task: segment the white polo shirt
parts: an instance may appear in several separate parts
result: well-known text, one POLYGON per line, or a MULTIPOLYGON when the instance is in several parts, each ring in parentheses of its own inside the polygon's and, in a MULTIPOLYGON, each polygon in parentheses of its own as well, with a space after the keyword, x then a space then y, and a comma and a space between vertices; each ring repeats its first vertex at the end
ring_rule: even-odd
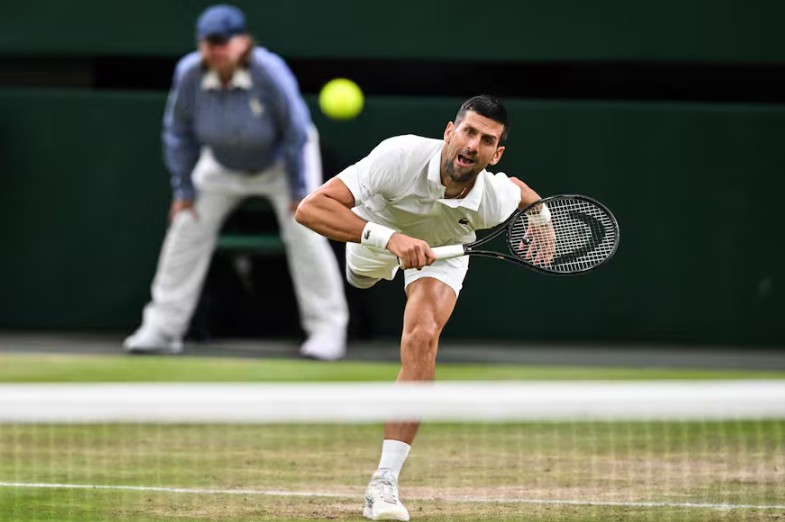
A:
POLYGON ((412 135, 405 135, 390 138, 382 142, 366 157, 338 174, 355 198, 354 212, 365 220, 384 225, 404 234, 424 240, 432 246, 472 242, 475 238, 475 230, 491 228, 502 222, 518 208, 521 190, 503 173, 493 174, 483 170, 478 176, 472 189, 462 199, 444 199, 445 186, 441 183, 440 172, 441 151, 445 141, 412 135))

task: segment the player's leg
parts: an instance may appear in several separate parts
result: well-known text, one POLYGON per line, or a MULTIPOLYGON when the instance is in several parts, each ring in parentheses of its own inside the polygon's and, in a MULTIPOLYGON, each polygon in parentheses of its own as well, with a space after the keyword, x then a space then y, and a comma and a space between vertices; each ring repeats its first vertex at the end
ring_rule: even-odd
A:
MULTIPOLYGON (((406 288, 407 300, 405 309, 401 342, 401 368, 396 382, 415 381, 433 381, 435 372, 435 364, 438 347, 439 337, 454 309, 457 299, 455 291, 445 283, 434 278, 427 277, 416 280, 406 288)), ((396 440, 411 444, 417 431, 418 423, 388 423, 385 427, 385 440, 396 440)))
MULTIPOLYGON (((396 382, 417 381, 432 381, 435 373, 435 364, 440 335, 454 309, 468 266, 468 257, 440 261, 421 270, 409 270, 405 272, 407 299, 401 343, 401 368, 396 382)), ((398 497, 398 478, 419 426, 416 422, 386 422, 381 457, 377 471, 373 475, 366 491, 365 517, 375 520, 408 520, 410 516, 398 497)))
POLYGON ((128 352, 163 352, 176 353, 182 350, 182 337, 187 329, 199 297, 212 255, 220 228, 227 214, 238 204, 243 197, 230 191, 221 190, 220 177, 227 175, 209 154, 203 154, 194 172, 194 178, 197 188, 194 211, 182 211, 175 215, 167 230, 160 253, 156 272, 151 289, 152 299, 144 309, 142 326, 123 343, 128 352))
MULTIPOLYGON (((421 278, 407 286, 407 302, 404 314, 404 323, 401 344, 401 369, 396 382, 417 381, 433 381, 439 337, 454 308, 457 296, 450 286, 434 278, 421 278)), ((373 475, 366 491, 364 515, 371 520, 409 520, 409 514, 398 497, 398 478, 418 428, 418 422, 388 422, 385 426, 382 454, 377 471, 373 475)))

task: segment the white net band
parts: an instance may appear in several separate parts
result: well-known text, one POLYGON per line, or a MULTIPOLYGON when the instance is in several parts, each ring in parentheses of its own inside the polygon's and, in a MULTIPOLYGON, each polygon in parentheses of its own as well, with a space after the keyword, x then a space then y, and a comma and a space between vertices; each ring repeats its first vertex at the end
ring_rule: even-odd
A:
POLYGON ((150 422, 161 423, 373 422, 390 420, 479 421, 580 420, 622 420, 785 419, 785 381, 753 381, 563 382, 449 382, 426 384, 351 383, 229 384, 34 384, 0 385, 0 423, 150 422))

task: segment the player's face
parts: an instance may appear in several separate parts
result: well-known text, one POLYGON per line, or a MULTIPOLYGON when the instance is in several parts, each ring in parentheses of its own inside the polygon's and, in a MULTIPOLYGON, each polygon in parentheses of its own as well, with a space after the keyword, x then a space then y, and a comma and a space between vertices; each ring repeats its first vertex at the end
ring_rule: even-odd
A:
POLYGON ((448 123, 444 136, 446 146, 442 155, 442 168, 454 182, 467 182, 472 180, 484 169, 489 165, 495 165, 500 159, 505 148, 499 144, 504 130, 504 125, 474 112, 469 110, 457 125, 452 122, 448 123))
POLYGON ((225 40, 201 40, 199 43, 199 49, 203 59, 209 68, 214 69, 220 72, 227 72, 236 68, 249 46, 249 41, 247 35, 238 35, 225 40))

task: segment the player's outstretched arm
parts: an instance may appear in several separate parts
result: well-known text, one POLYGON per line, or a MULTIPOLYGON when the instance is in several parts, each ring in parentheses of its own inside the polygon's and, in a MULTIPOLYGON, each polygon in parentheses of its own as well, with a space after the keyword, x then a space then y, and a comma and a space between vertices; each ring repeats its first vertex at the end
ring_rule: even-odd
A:
POLYGON ((355 203, 354 197, 343 181, 336 177, 331 179, 301 201, 296 210, 295 217, 296 221, 322 235, 334 240, 346 242, 360 242, 362 233, 366 222, 351 211, 355 203))
MULTIPOLYGON (((361 239, 369 223, 359 217, 350 210, 355 204, 354 196, 340 178, 333 178, 301 201, 294 216, 297 222, 333 240, 369 244, 361 239)), ((382 244, 374 245, 379 248, 386 248, 400 259, 404 268, 421 268, 434 262, 436 258, 427 242, 388 230, 389 232, 382 244)))

